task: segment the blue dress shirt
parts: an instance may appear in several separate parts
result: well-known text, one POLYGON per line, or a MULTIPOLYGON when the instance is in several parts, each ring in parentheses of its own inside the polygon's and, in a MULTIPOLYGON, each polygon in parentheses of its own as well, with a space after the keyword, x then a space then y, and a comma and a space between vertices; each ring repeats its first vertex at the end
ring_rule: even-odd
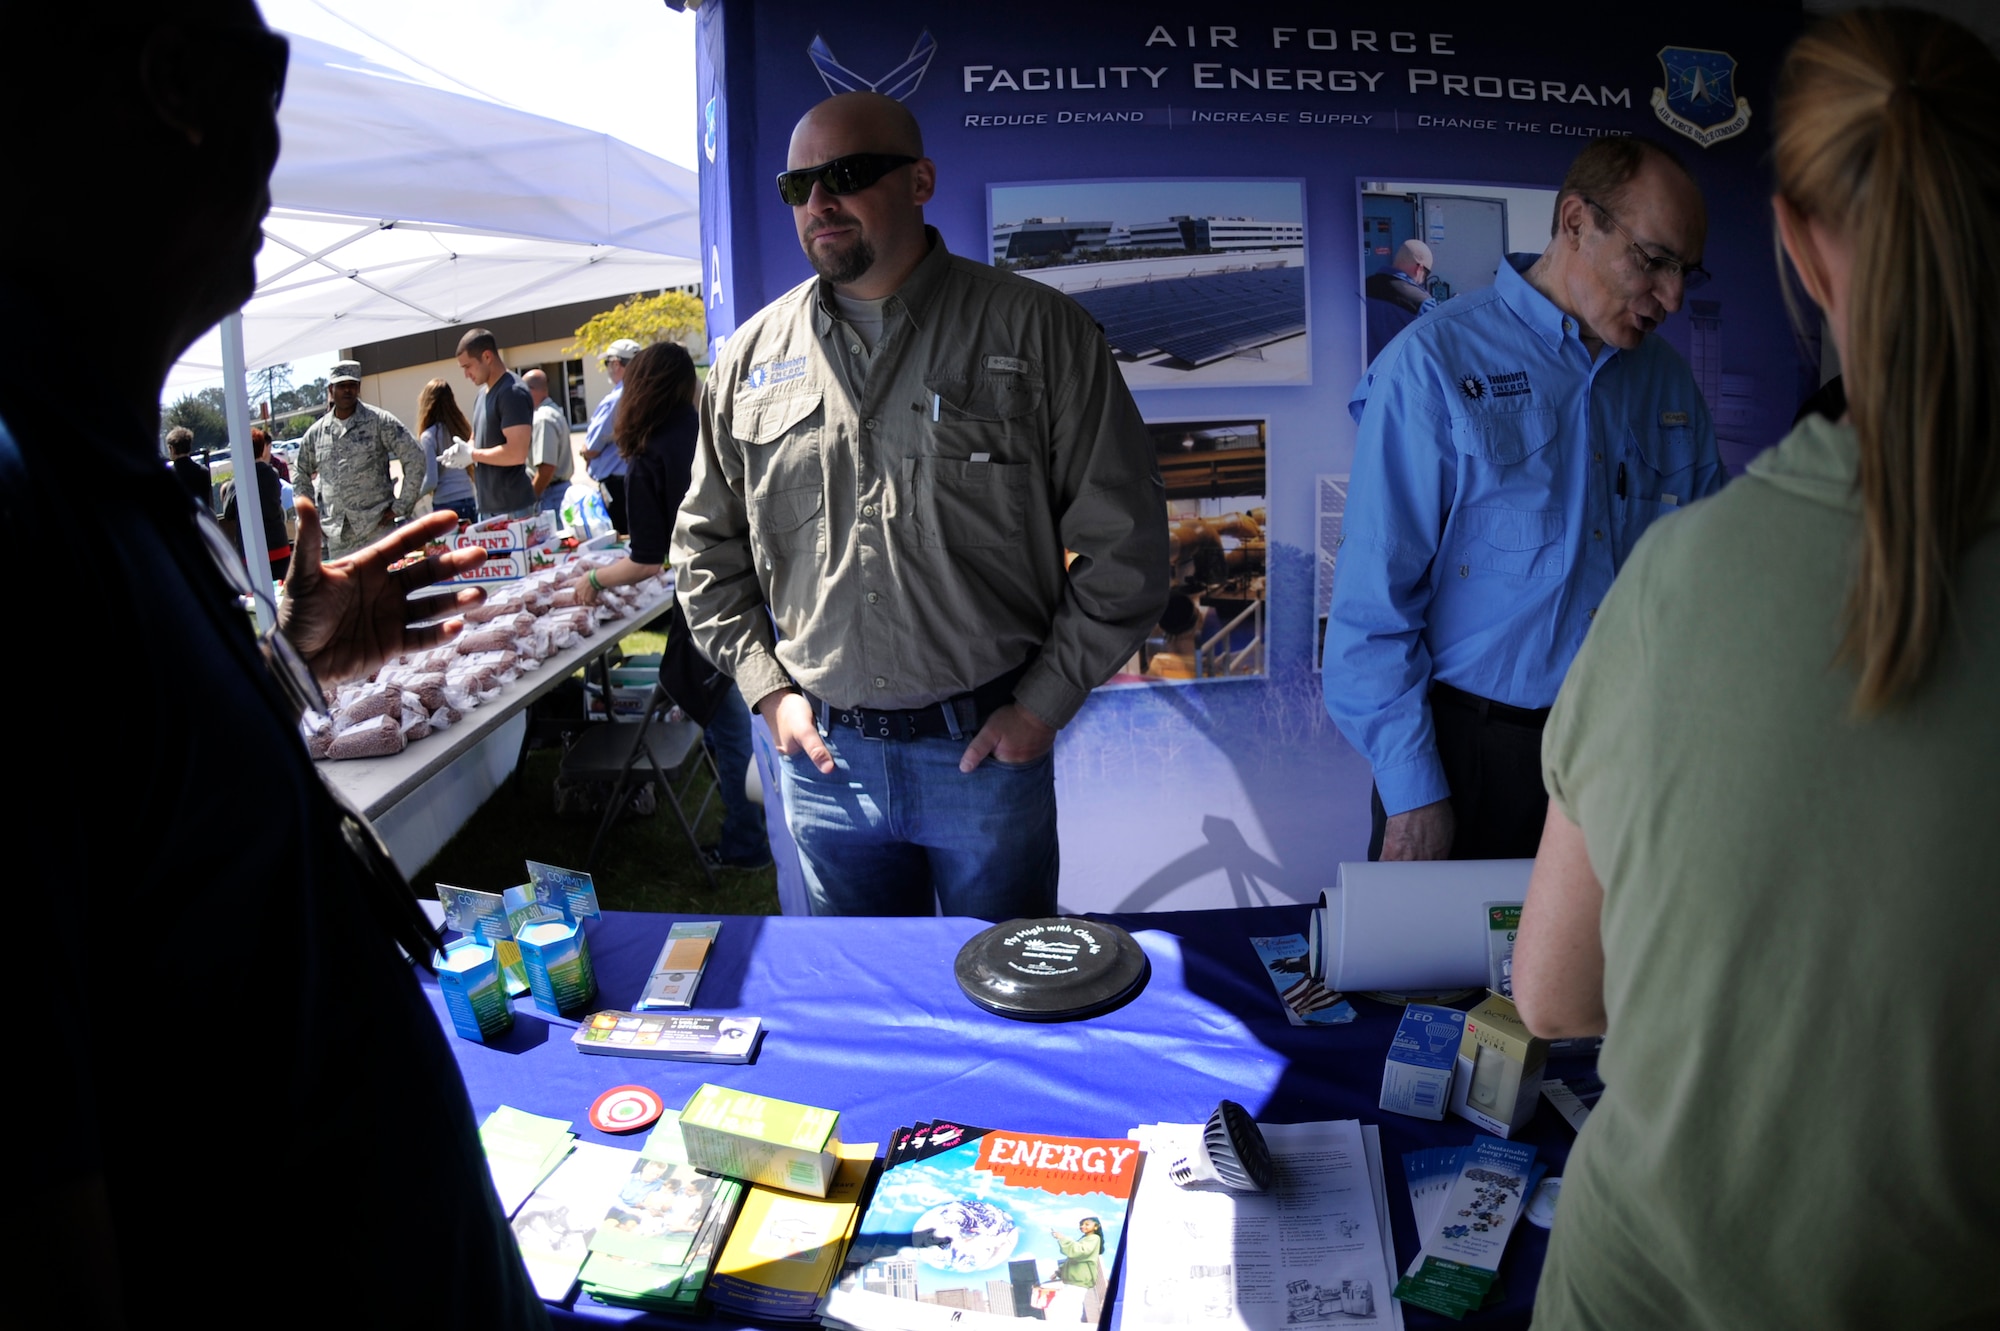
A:
POLYGON ((1360 425, 1325 640, 1323 686, 1328 713, 1370 764, 1384 807, 1391 815, 1444 799, 1450 793, 1435 745, 1428 695, 1433 679, 1488 699, 1530 709, 1550 706, 1603 597, 1640 536, 1656 518, 1720 488, 1726 479, 1707 406, 1684 360, 1657 336, 1630 352, 1603 346, 1593 360, 1569 318, 1520 276, 1539 256, 1511 255, 1491 287, 1445 302, 1400 333, 1367 370, 1348 407, 1360 425))
POLYGON ((626 458, 618 451, 613 434, 613 424, 617 407, 622 395, 622 383, 613 386, 596 408, 586 429, 585 452, 603 450, 597 456, 588 460, 587 466, 590 477, 597 480, 627 473, 626 458))

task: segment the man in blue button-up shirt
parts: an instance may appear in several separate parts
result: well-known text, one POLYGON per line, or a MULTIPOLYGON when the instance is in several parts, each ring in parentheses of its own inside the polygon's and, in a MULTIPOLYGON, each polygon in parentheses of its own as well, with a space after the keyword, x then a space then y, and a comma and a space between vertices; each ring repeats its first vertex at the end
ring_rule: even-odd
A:
POLYGON ((1698 281, 1707 221, 1698 186, 1667 150, 1640 139, 1594 142, 1572 165, 1557 200, 1554 236, 1542 256, 1510 255, 1491 287, 1444 303, 1402 332, 1370 367, 1349 405, 1360 427, 1325 644, 1323 688, 1330 715, 1373 766, 1373 859, 1532 857, 1546 809, 1539 767, 1540 725, 1606 591, 1645 528, 1660 516, 1720 488, 1724 479, 1708 410, 1683 359, 1652 333, 1698 281))
POLYGON ((583 454, 589 474, 596 481, 615 532, 627 533, 625 503, 627 479, 627 462, 614 443, 614 425, 626 367, 643 349, 633 339, 618 339, 601 355, 600 362, 614 386, 599 403, 587 427, 583 454))

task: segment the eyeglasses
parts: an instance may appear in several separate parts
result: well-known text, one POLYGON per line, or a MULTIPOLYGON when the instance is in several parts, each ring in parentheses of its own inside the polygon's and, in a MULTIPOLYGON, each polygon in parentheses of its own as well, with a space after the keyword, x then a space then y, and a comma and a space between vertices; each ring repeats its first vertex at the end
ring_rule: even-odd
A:
POLYGON ((240 554, 213 515, 197 505, 197 527, 211 560, 235 594, 243 612, 250 620, 259 652, 299 719, 309 714, 324 715, 327 705, 324 693, 311 668, 283 634, 275 629, 279 615, 269 588, 261 587, 247 570, 240 554), (257 610, 260 605, 266 613, 263 622, 271 627, 259 627, 257 610))
POLYGON ((871 187, 890 172, 921 160, 916 157, 897 154, 861 153, 844 156, 814 167, 782 172, 775 177, 781 198, 788 206, 803 206, 809 199, 814 185, 819 184, 829 195, 842 196, 853 194, 871 187))
POLYGON ((1693 290, 1705 284, 1713 275, 1699 264, 1689 264, 1677 258, 1665 255, 1655 255, 1644 248, 1617 220, 1608 209, 1586 196, 1578 195, 1584 203, 1601 213, 1628 242, 1631 252, 1636 256, 1644 275, 1651 281, 1680 279, 1684 290, 1693 290))

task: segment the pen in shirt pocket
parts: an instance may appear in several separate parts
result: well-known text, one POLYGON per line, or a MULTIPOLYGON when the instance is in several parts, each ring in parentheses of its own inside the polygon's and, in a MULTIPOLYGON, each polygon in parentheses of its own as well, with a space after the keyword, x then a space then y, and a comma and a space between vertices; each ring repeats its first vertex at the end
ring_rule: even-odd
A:
POLYGON ((1627 498, 1627 472, 1626 465, 1621 462, 1618 468, 1616 479, 1616 495, 1618 499, 1623 500, 1627 498))

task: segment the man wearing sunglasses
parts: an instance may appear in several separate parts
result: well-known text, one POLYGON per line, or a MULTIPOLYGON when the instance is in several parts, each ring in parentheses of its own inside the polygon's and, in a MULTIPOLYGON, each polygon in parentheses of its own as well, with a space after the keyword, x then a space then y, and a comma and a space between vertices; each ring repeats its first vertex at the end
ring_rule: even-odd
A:
POLYGON ((1369 366, 1349 406, 1360 426, 1325 644, 1323 682, 1327 710, 1373 768, 1370 859, 1509 858, 1535 855, 1547 807, 1540 766, 1541 725, 1602 598, 1641 534, 1653 521, 1720 488, 1725 479, 1707 406, 1684 360, 1652 332, 1707 275, 1700 265, 1707 225, 1699 186, 1667 149, 1637 138, 1597 140, 1573 161, 1557 199, 1550 243, 1542 255, 1508 255, 1490 288, 1447 300, 1399 334, 1369 366))
POLYGON ((796 125, 778 186, 815 277, 773 302, 734 333, 708 381, 692 488, 682 506, 673 546, 683 603, 702 652, 730 673, 767 722, 783 759, 785 807, 816 913, 1031 916, 1054 912, 1058 865, 1052 755, 1056 732, 1144 637, 1166 601, 1168 560, 1164 499, 1150 439, 1100 331, 1076 303, 1052 289, 952 255, 922 215, 938 184, 915 120, 896 100, 854 92, 821 102, 796 125))
MULTIPOLYGON (((313 692, 299 658, 334 683, 450 635, 425 621, 478 601, 471 589, 419 604, 405 594, 465 568, 464 551, 390 571, 391 561, 451 525, 443 514, 419 519, 351 558, 320 565, 314 504, 299 499, 303 543, 291 568, 280 633, 258 636, 243 606, 269 591, 158 462, 155 443, 162 384, 177 355, 252 293, 288 50, 249 0, 160 0, 107 21, 87 7, 53 8, 38 16, 37 51, 53 67, 91 69, 91 116, 52 118, 18 79, 0 88, 7 118, 41 126, 48 158, 37 179, 57 197, 80 198, 109 177, 140 196, 177 199, 149 217, 147 281, 135 288, 116 264, 19 263, 0 271, 0 366, 29 367, 49 338, 73 345, 98 336, 102 309, 119 309, 118 353, 95 364, 91 411, 66 411, 31 374, 0 371, 0 517, 24 546, 62 551, 60 575, 22 580, 15 607, 21 632, 0 671, 26 776, 10 799, 9 848, 22 881, 37 885, 34 934, 15 984, 55 1021, 11 1051, 13 1099, 37 1138, 18 1164, 17 1203, 33 1221, 16 1231, 15 1326, 135 1327, 173 1316, 264 1325, 546 1327, 485 1166, 471 1108, 438 1019, 396 943, 429 955, 408 888, 366 828, 322 787, 300 740, 295 702, 313 692), (82 615, 117 624, 144 674, 172 679, 58 709, 36 701, 65 688, 54 644, 78 631, 82 615), (305 1157, 321 1166, 309 1202, 279 1186, 305 1157), (379 1242, 385 1218, 407 1217, 407 1233, 379 1242)), ((62 209, 10 209, 8 248, 22 254, 60 253, 69 224, 62 209)))

